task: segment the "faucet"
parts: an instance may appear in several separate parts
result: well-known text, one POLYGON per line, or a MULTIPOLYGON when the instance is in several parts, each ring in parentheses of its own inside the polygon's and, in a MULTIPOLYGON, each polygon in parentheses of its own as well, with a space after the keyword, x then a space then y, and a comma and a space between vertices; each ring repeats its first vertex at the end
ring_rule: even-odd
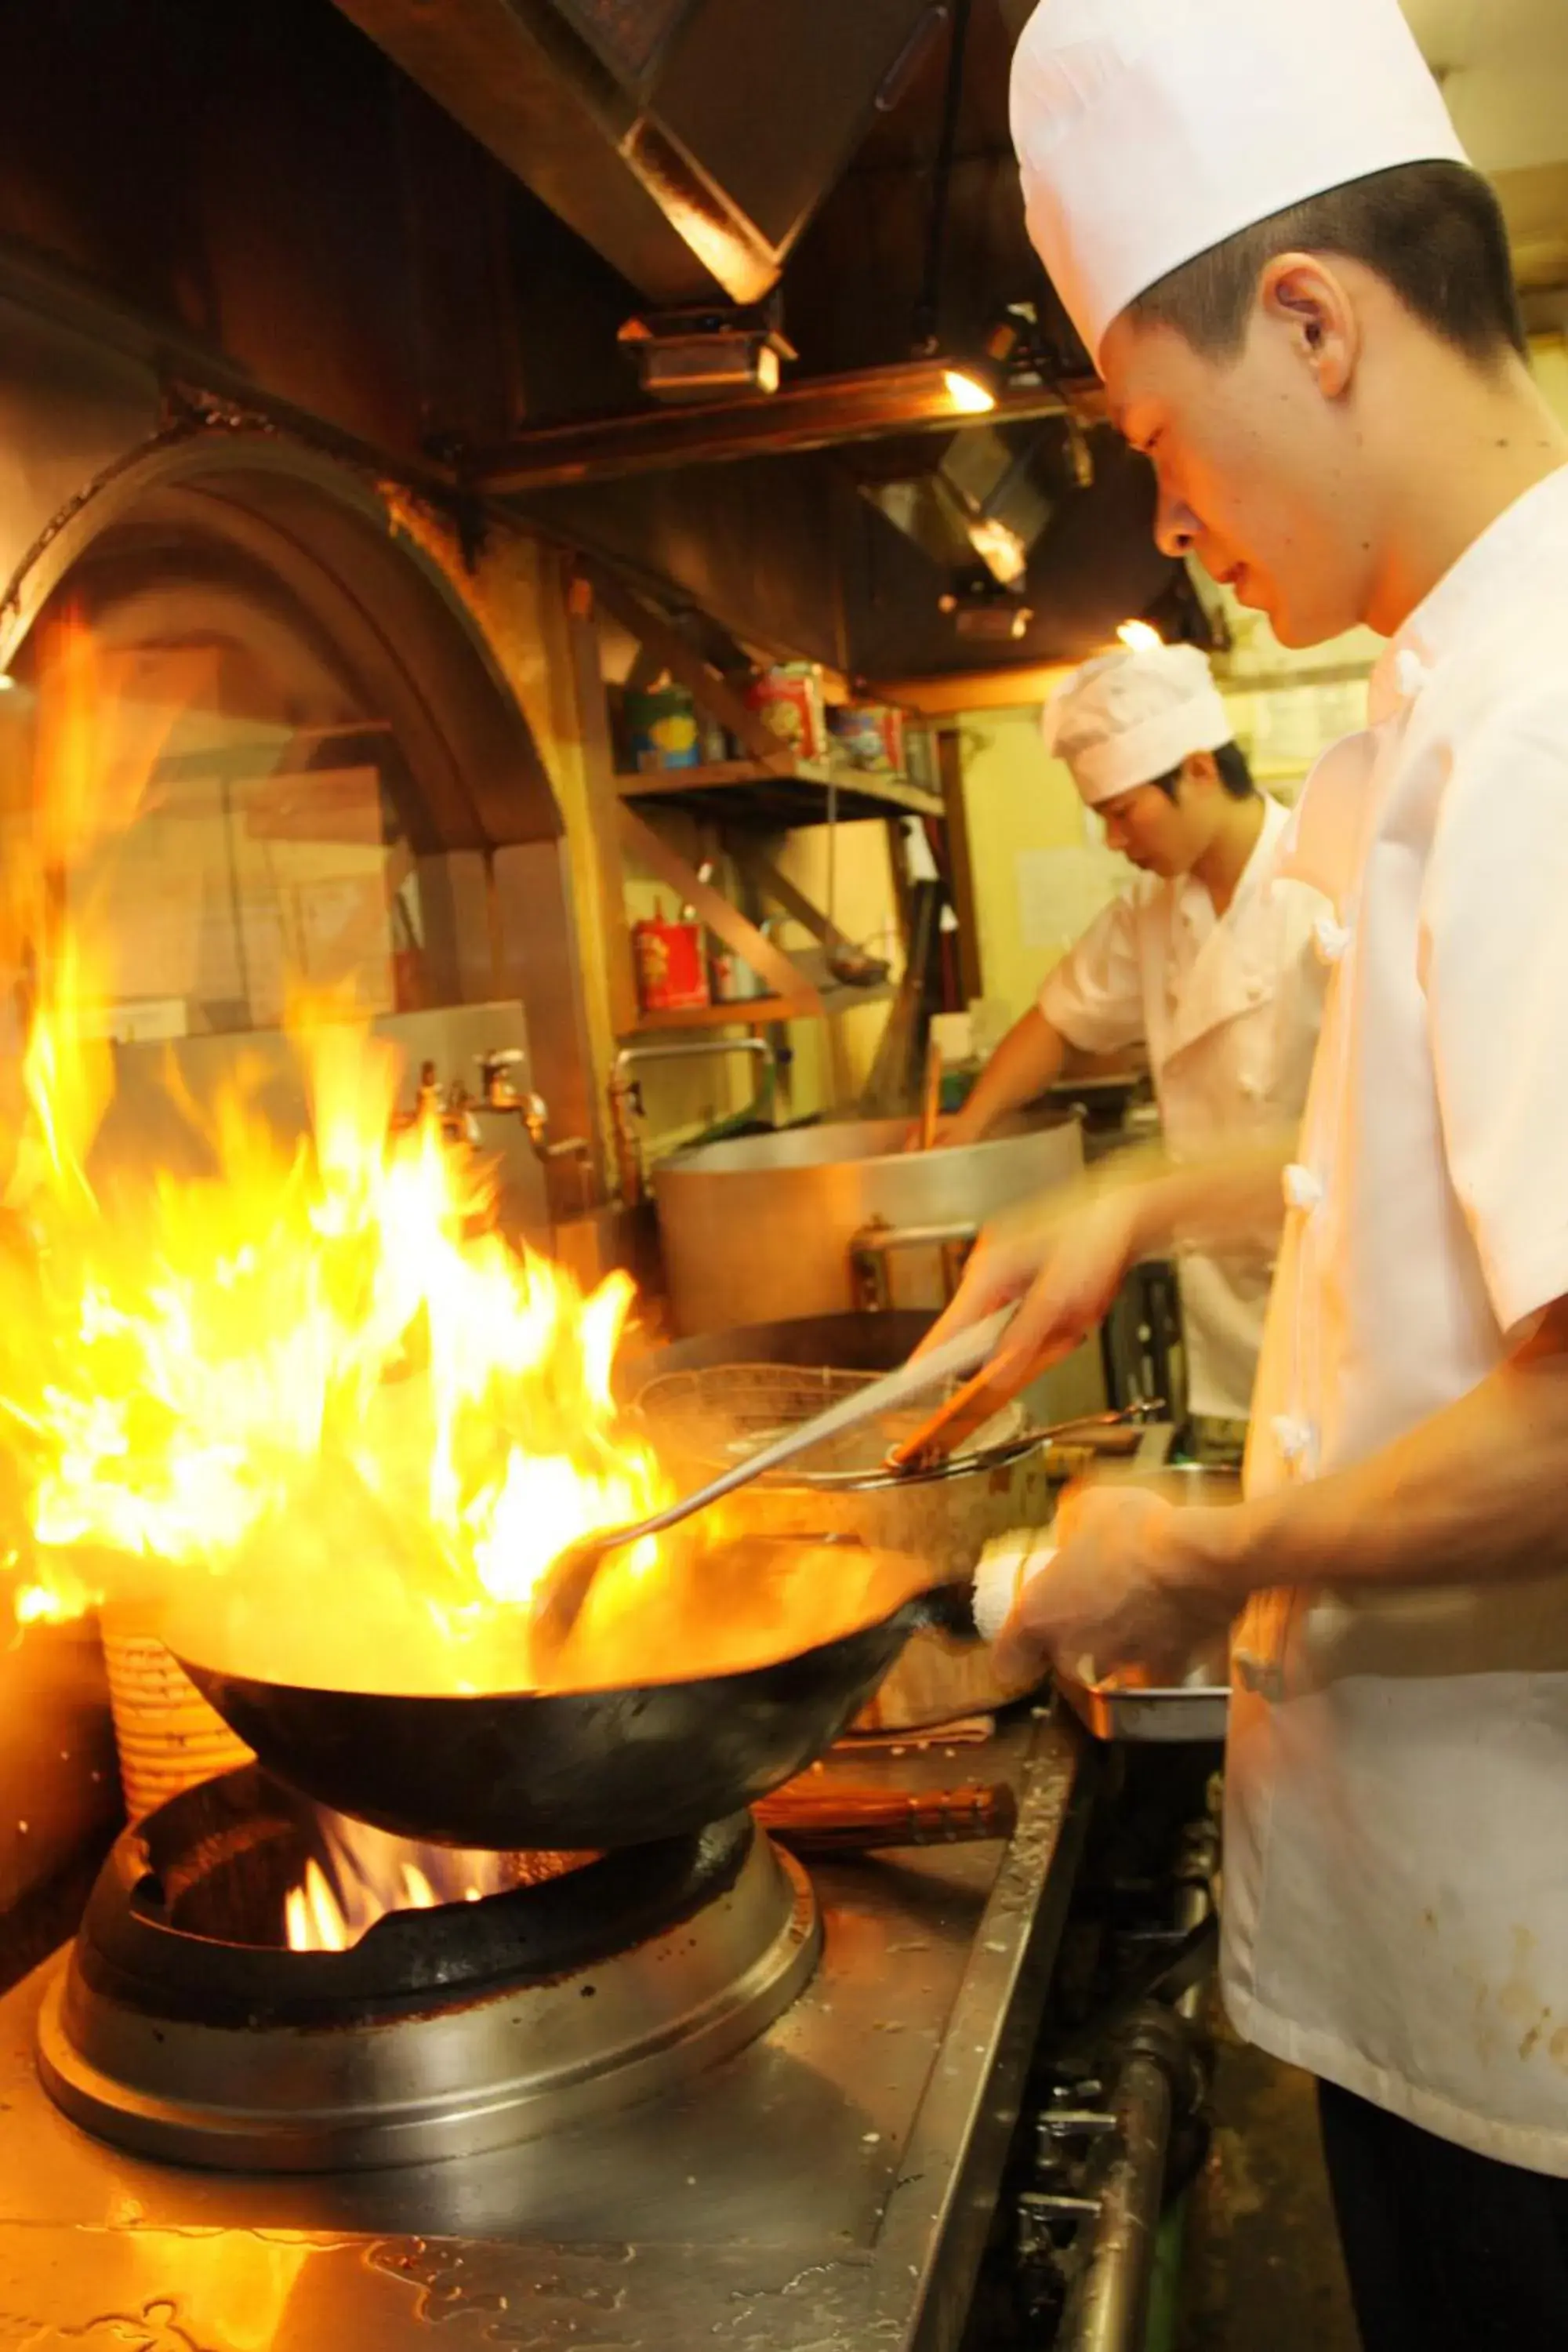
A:
POLYGON ((452 1147, 476 1149, 483 1142, 479 1115, 486 1112, 521 1118, 535 1156, 545 1168, 567 1160, 577 1161, 585 1198, 592 1185, 594 1146, 585 1136, 550 1139, 548 1107, 543 1097, 532 1089, 520 1088, 513 1075, 527 1060, 521 1048, 497 1049, 479 1055, 479 1092, 472 1096, 460 1080, 443 1087, 434 1061, 422 1063, 412 1112, 395 1113, 390 1123, 393 1133, 428 1123, 437 1128, 444 1140, 452 1147))
POLYGON ((552 1141, 549 1136, 549 1108, 542 1095, 532 1089, 519 1088, 513 1074, 525 1064, 527 1056, 521 1047, 496 1049, 479 1056, 480 1084, 479 1107, 491 1111, 520 1116, 537 1160, 544 1166, 570 1159, 579 1162, 586 1182, 593 1163, 593 1145, 586 1137, 571 1137, 552 1141))
POLYGON ((772 1062, 772 1049, 764 1038, 750 1035, 742 1037, 711 1036, 677 1042, 650 1040, 624 1046, 617 1053, 608 1085, 608 1098, 617 1173, 623 1201, 627 1207, 637 1206, 644 1197, 645 1179, 642 1157, 632 1118, 642 1112, 639 1084, 632 1074, 638 1063, 658 1060, 676 1061, 737 1054, 756 1055, 765 1069, 772 1062))
POLYGON ((442 1089, 435 1063, 427 1060, 421 1065, 413 1109, 405 1112, 394 1111, 389 1119, 389 1132, 395 1134, 429 1124, 438 1129, 444 1141, 454 1148, 476 1145, 479 1136, 468 1098, 461 1087, 442 1089))

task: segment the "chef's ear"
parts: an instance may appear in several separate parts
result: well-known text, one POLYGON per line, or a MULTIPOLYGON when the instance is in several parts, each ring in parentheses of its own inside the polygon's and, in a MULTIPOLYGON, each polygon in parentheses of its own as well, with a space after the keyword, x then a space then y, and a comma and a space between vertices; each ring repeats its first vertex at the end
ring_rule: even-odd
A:
POLYGON ((1350 385, 1360 354, 1362 323, 1343 280, 1328 259, 1303 253, 1287 253, 1276 257, 1263 268, 1258 286, 1258 302, 1265 318, 1287 332, 1296 355, 1310 372, 1321 394, 1329 400, 1340 398, 1350 385))

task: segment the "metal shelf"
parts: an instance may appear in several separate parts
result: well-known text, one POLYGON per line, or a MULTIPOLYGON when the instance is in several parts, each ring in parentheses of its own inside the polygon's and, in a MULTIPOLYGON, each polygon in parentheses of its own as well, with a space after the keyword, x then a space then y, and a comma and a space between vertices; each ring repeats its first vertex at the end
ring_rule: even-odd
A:
POLYGON ((874 988, 820 988, 814 997, 744 997, 736 1004, 698 1004, 686 1013, 637 1013, 637 1025, 626 1032, 627 1037, 655 1037, 665 1030, 688 1028, 763 1028, 771 1021, 822 1021, 835 1013, 852 1013, 857 1004, 889 1004, 898 991, 893 981, 878 981, 874 988))
POLYGON ((833 772, 826 762, 798 761, 780 769, 766 761, 743 760, 694 767, 616 775, 616 787, 622 800, 687 807, 689 813, 710 816, 720 813, 726 823, 766 832, 826 824, 829 785, 837 784, 837 820, 886 819, 891 811, 941 819, 944 814, 942 795, 898 778, 876 776, 858 771, 833 772), (722 811, 713 809, 714 795, 722 795, 722 811))
POLYGON ((679 1011, 639 1014, 634 1028, 626 1033, 627 1039, 674 1031, 759 1026, 783 1021, 829 1017, 854 1010, 857 1006, 887 1003, 897 993, 894 982, 885 982, 864 988, 839 986, 820 991, 814 996, 802 999, 767 996, 679 1011))

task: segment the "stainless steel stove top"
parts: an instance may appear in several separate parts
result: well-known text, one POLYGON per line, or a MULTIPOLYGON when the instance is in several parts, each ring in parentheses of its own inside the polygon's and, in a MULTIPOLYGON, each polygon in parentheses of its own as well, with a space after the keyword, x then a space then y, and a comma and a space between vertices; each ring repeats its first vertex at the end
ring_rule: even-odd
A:
POLYGON ((813 1866, 826 1936, 817 1972, 789 2010, 747 2048, 676 2090, 510 2148, 436 2163, 291 2179, 184 2170, 132 2158, 91 2139, 58 2112, 38 2083, 34 2051, 37 2016, 59 1954, 0 2001, 0 2347, 6 2352, 411 2352, 411 2347, 590 2346, 686 2352, 699 2341, 799 2352, 835 2347, 949 2347, 957 2340, 1056 1945, 1079 1834, 1077 1733, 1064 1722, 1040 1717, 1006 1727, 987 1749, 856 1759, 852 1777, 915 1789, 963 1778, 1012 1779, 1019 1793, 1018 1826, 1006 1845, 944 1846, 813 1866))

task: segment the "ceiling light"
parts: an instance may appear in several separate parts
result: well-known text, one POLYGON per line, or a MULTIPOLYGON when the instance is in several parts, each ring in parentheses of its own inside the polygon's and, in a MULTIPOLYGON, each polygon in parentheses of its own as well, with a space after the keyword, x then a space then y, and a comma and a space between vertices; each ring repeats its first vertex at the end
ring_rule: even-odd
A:
POLYGON ((992 574, 1002 584, 1011 586, 1022 579, 1026 572, 1028 549, 1020 534, 997 518, 980 517, 971 521, 966 529, 970 544, 992 574))
POLYGON ((1139 651, 1151 650, 1161 646, 1164 643, 1158 630, 1145 621, 1133 619, 1121 624, 1116 634, 1121 643, 1127 648, 1139 651))
POLYGON ((948 367, 943 370, 943 383, 956 412, 966 415, 984 415, 995 406, 995 394, 981 379, 978 373, 960 367, 948 367))

